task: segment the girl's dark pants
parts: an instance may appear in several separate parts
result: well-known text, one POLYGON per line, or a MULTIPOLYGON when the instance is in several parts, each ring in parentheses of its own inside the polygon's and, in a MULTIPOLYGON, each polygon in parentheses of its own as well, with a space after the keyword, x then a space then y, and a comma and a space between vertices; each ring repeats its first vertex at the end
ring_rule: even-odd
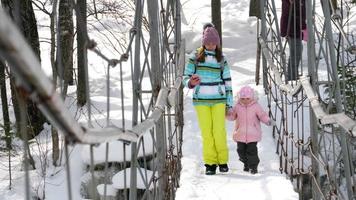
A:
POLYGON ((246 166, 251 169, 257 169, 259 162, 260 161, 258 155, 257 142, 245 143, 241 142, 237 142, 237 151, 239 156, 239 160, 243 162, 245 166, 246 166))

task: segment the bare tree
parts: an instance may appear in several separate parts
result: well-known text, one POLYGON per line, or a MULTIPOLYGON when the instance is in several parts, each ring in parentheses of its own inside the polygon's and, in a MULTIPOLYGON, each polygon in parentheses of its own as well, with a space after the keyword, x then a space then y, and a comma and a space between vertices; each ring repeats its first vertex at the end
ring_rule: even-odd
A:
POLYGON ((85 72, 86 72, 85 68, 87 67, 87 49, 86 45, 87 41, 86 34, 87 27, 86 12, 86 0, 82 0, 77 2, 78 9, 79 13, 77 13, 76 20, 77 28, 78 32, 77 37, 77 52, 78 74, 77 96, 78 101, 77 102, 78 106, 84 106, 87 101, 86 96, 86 76, 85 72))
MULTIPOLYGON (((12 1, 14 0, 1 0, 2 4, 9 13, 17 22, 25 37, 32 48, 40 60, 40 49, 38 33, 37 28, 37 23, 32 5, 32 1, 30 0, 12 1)), ((28 129, 27 132, 29 134, 28 138, 31 139, 36 135, 43 129, 43 125, 46 121, 46 119, 35 105, 34 103, 28 100, 27 103, 28 129)), ((18 104, 17 102, 18 100, 14 90, 15 89, 13 80, 11 77, 12 85, 12 98, 15 111, 15 115, 16 119, 17 127, 19 127, 18 120, 19 119, 18 104)))
POLYGON ((60 0, 59 3, 59 41, 59 46, 57 50, 58 51, 57 56, 57 63, 61 65, 62 70, 63 70, 61 74, 63 75, 64 84, 62 94, 65 98, 67 91, 68 85, 74 85, 73 76, 73 40, 74 36, 73 23, 73 11, 72 0, 60 0))
MULTIPOLYGON (((32 0, 1 0, 2 6, 8 11, 9 15, 13 17, 33 50, 40 61, 40 49, 38 33, 37 28, 37 23, 32 5, 32 0)), ((28 124, 26 127, 26 139, 21 135, 17 135, 26 140, 32 138, 36 135, 43 129, 43 125, 46 121, 45 117, 42 114, 32 101, 26 100, 26 112, 27 120, 23 124, 28 124)), ((17 128, 17 133, 20 133, 20 118, 19 103, 18 105, 19 100, 25 100, 20 98, 18 88, 16 88, 14 78, 11 76, 10 81, 12 94, 12 98, 13 102, 17 128)), ((33 159, 32 158, 30 152, 28 152, 29 157, 29 161, 34 169, 35 168, 33 159)))
POLYGON ((215 26, 220 36, 220 43, 222 47, 222 32, 221 15, 221 0, 211 0, 211 6, 212 22, 215 26))
MULTIPOLYGON (((54 0, 50 3, 52 3, 52 11, 47 10, 47 1, 33 0, 33 5, 39 10, 50 17, 50 50, 50 59, 52 70, 52 76, 54 87, 57 87, 57 79, 59 75, 57 68, 58 68, 56 60, 56 46, 57 48, 56 41, 56 25, 58 0, 54 0)), ((59 138, 58 131, 53 125, 51 129, 52 137, 52 158, 53 164, 54 166, 58 166, 58 161, 60 152, 59 147, 59 138)), ((64 45, 62 44, 63 45, 58 45, 60 46, 64 45)), ((63 62, 62 59, 61 62, 63 62)))
POLYGON ((6 147, 8 151, 9 160, 9 188, 13 187, 12 186, 12 179, 11 160, 12 141, 11 137, 12 138, 10 126, 10 121, 8 107, 7 97, 6 80, 5 69, 5 65, 1 60, 0 63, 0 84, 1 96, 2 108, 3 118, 4 122, 3 127, 5 134, 6 147))
MULTIPOLYGON (((50 52, 51 58, 52 72, 53 72, 52 76, 55 87, 56 87, 57 81, 58 71, 57 73, 57 68, 55 60, 55 55, 56 49, 55 51, 56 46, 55 43, 56 39, 55 35, 55 26, 57 9, 57 5, 58 1, 54 0, 53 3, 52 8, 52 12, 50 17, 51 21, 50 20, 51 38, 51 54, 50 52)), ((59 147, 59 138, 58 131, 53 125, 51 129, 52 137, 52 163, 54 166, 58 166, 59 156, 60 152, 59 147)))

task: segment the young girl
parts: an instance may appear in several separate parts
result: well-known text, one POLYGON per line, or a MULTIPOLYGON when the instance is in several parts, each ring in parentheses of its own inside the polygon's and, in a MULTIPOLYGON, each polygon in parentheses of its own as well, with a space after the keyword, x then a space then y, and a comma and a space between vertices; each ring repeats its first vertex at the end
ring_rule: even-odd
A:
POLYGON ((233 103, 231 82, 230 71, 225 58, 223 57, 220 45, 220 38, 216 29, 212 26, 206 26, 203 32, 202 45, 190 59, 184 71, 183 84, 194 90, 193 97, 193 104, 197 114, 199 126, 201 131, 203 147, 203 158, 206 169, 206 175, 212 175, 216 173, 216 167, 219 166, 219 172, 227 172, 229 169, 227 164, 228 162, 228 153, 225 123, 225 115, 226 107, 232 108, 233 103))
POLYGON ((261 141, 261 129, 260 122, 270 125, 274 124, 274 121, 270 120, 268 114, 264 111, 257 101, 254 90, 250 86, 245 86, 240 89, 238 96, 238 100, 233 109, 229 111, 228 116, 229 121, 235 120, 235 125, 233 133, 233 139, 237 144, 237 151, 240 159, 238 159, 244 163, 244 171, 249 171, 253 174, 256 174, 258 172, 257 168, 260 161, 258 155, 257 142, 261 141))

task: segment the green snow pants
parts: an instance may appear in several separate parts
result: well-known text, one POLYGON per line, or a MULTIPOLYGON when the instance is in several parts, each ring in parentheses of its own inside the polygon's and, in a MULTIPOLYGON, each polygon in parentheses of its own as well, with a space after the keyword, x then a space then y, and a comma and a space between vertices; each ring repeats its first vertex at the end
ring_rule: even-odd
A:
POLYGON ((225 103, 220 103, 212 106, 202 105, 196 105, 195 107, 202 136, 203 148, 203 159, 205 163, 210 165, 215 164, 227 164, 228 160, 228 153, 226 132, 225 125, 225 103))

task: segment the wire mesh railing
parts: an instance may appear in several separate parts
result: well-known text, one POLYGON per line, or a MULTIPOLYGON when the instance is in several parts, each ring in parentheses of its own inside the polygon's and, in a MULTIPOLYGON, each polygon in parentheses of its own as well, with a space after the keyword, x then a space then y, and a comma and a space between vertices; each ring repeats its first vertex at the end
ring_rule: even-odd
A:
MULTIPOLYGON (((64 134, 66 143, 65 149, 68 192, 68 199, 73 199, 72 194, 70 174, 71 169, 69 160, 68 145, 83 144, 90 144, 83 149, 82 155, 86 155, 84 161, 88 167, 88 171, 84 176, 88 180, 82 187, 83 197, 97 199, 174 199, 175 191, 178 186, 179 179, 183 121, 183 99, 181 83, 184 63, 184 51, 185 45, 181 42, 180 19, 180 2, 175 0, 149 2, 136 0, 134 25, 131 30, 128 46, 119 59, 111 59, 101 51, 82 24, 77 24, 87 43, 87 48, 93 52, 107 63, 105 76, 106 100, 106 116, 104 122, 97 127, 92 124, 92 106, 89 85, 87 89, 88 102, 87 107, 89 119, 85 126, 78 123, 67 109, 60 95, 52 83, 40 69, 40 63, 11 20, 4 12, 0 10, 0 57, 8 63, 18 79, 18 87, 22 89, 26 95, 34 101, 54 126, 64 134), (112 89, 112 84, 114 80, 119 80, 120 102, 115 105, 121 109, 115 111, 120 113, 121 118, 112 120, 112 89), (113 67, 120 66, 115 72, 118 79, 113 79, 113 67)), ((76 2, 72 1, 77 18, 82 18, 76 2)), ((86 83, 90 83, 90 72, 86 68, 87 78, 86 83)), ((26 182, 29 189, 31 182, 29 176, 26 182)), ((25 198, 30 199, 29 191, 25 198)))
MULTIPOLYGON (((350 36, 346 21, 350 20, 346 1, 341 1, 333 4, 337 1, 301 1, 288 1, 293 6, 305 7, 308 36, 308 42, 302 43, 304 48, 298 69, 298 80, 291 80, 287 79, 288 71, 288 65, 291 60, 286 58, 292 54, 285 52, 294 47, 287 45, 288 35, 284 40, 280 33, 280 21, 282 5, 276 5, 274 1, 261 1, 263 11, 261 33, 259 40, 263 55, 264 86, 268 99, 271 117, 277 121, 273 135, 277 142, 276 150, 280 159, 280 171, 287 174, 291 179, 300 195, 300 199, 352 199, 356 198, 355 185, 355 149, 356 123, 354 117, 350 114, 354 108, 347 106, 347 90, 351 89, 345 87, 346 78, 339 73, 347 67, 345 59, 350 59, 352 53, 353 45, 350 41, 350 36)), ((355 76, 355 71, 349 70, 350 76, 355 76)))

